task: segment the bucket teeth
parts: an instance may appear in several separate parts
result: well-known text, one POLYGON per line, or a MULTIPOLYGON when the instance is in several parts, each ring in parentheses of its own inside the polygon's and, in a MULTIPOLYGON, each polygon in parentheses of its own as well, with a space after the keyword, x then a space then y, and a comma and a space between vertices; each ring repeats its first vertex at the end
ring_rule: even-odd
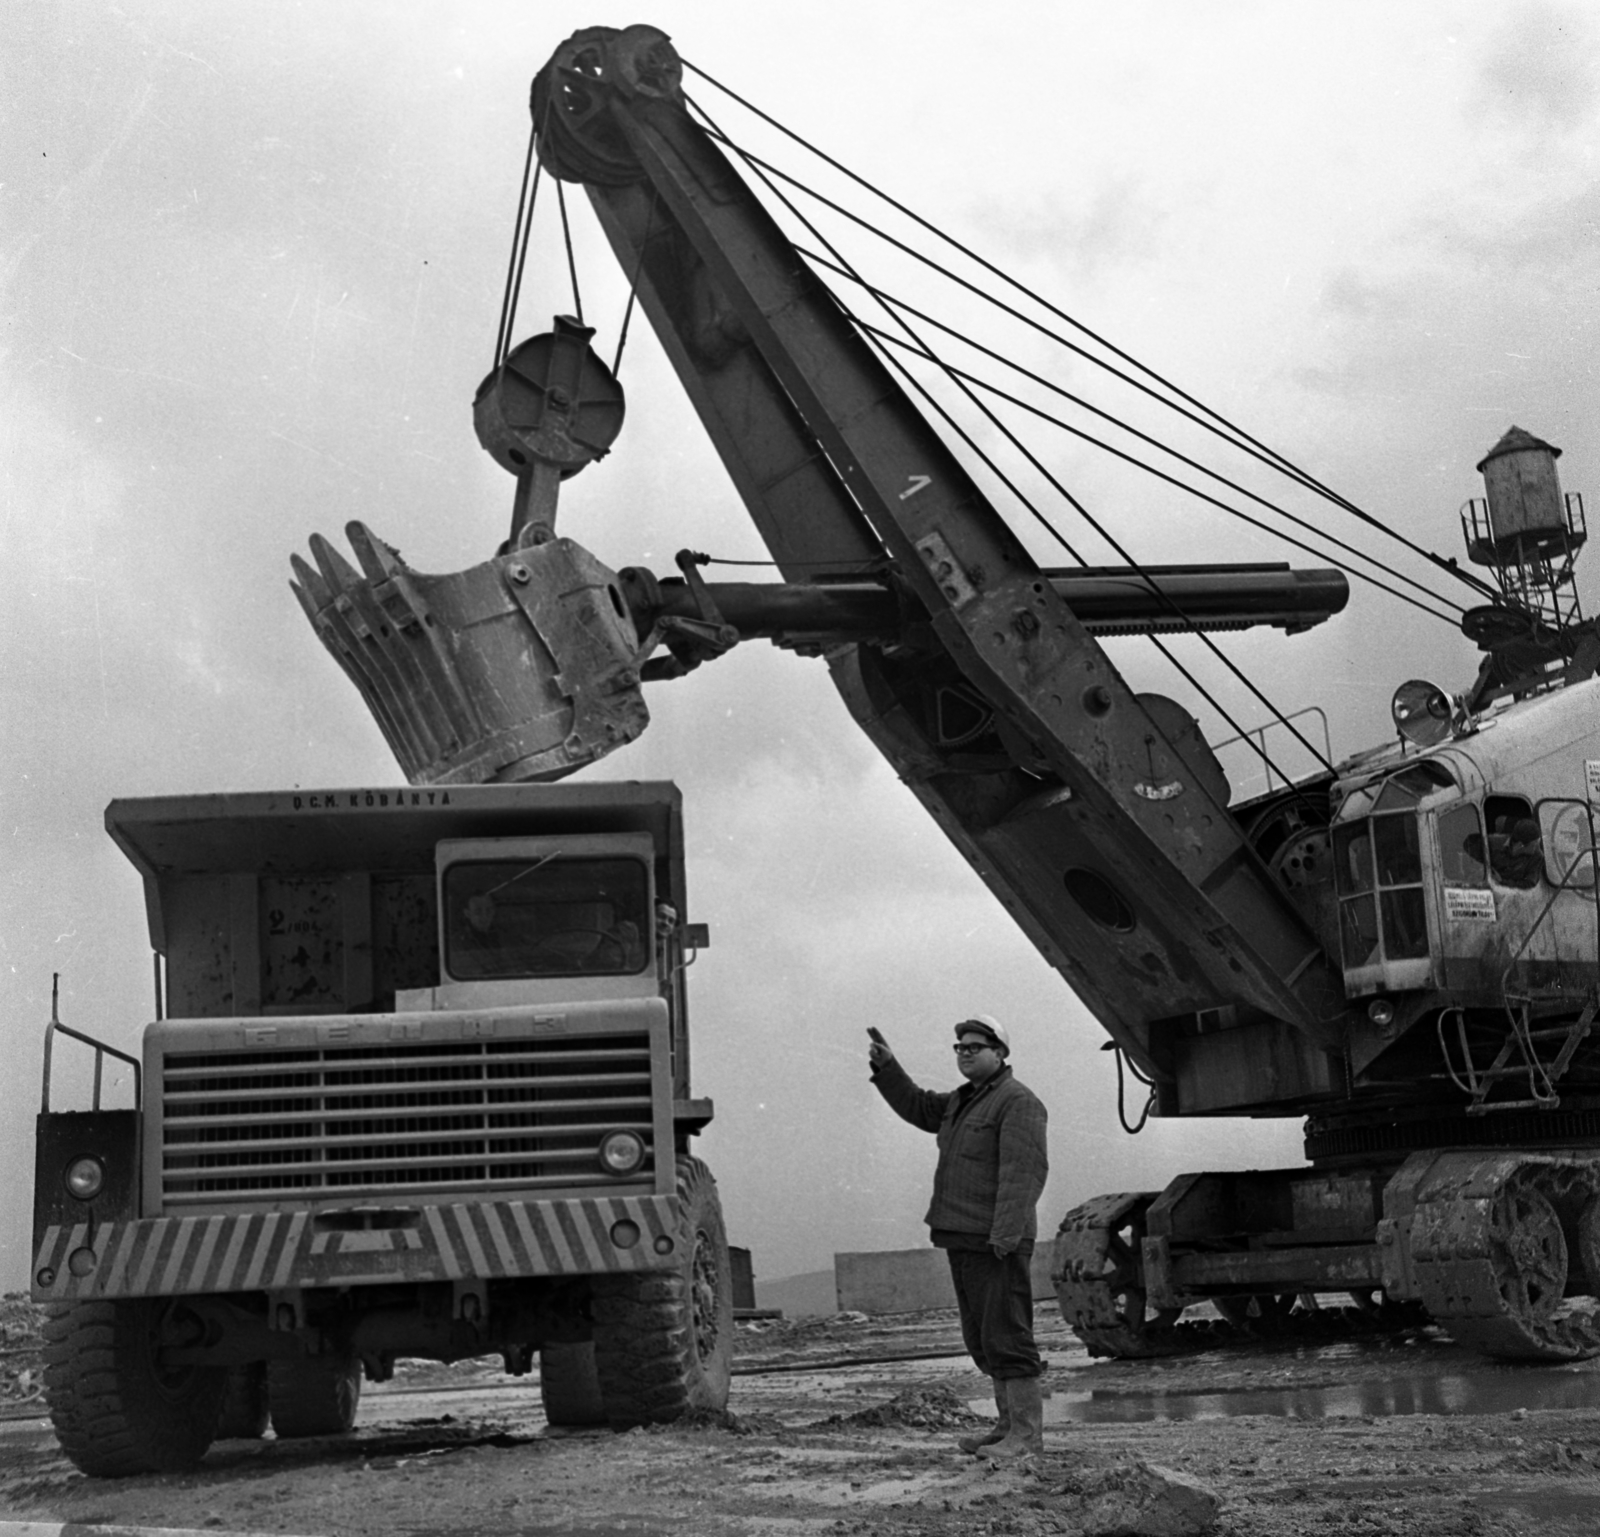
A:
POLYGON ((330 591, 330 596, 337 596, 360 584, 362 577, 345 557, 320 534, 313 534, 309 541, 312 554, 330 591))
POLYGON ((299 582, 291 580, 290 587, 306 616, 313 626, 317 625, 320 607, 299 582))
POLYGON ((396 551, 376 536, 361 521, 352 521, 346 525, 346 535, 368 580, 379 584, 404 567, 396 551))
POLYGON ((559 540, 518 566, 530 584, 538 576, 530 599, 504 582, 498 557, 446 577, 413 572, 394 549, 357 520, 344 530, 358 566, 319 533, 310 536, 307 556, 291 554, 291 589, 323 645, 357 688, 412 784, 472 784, 558 778, 634 739, 648 722, 636 671, 637 636, 616 614, 615 575, 578 547, 559 540))
POLYGON ((307 614, 315 621, 317 611, 326 606, 332 600, 332 592, 319 574, 298 555, 291 556, 291 563, 296 579, 290 583, 307 614))

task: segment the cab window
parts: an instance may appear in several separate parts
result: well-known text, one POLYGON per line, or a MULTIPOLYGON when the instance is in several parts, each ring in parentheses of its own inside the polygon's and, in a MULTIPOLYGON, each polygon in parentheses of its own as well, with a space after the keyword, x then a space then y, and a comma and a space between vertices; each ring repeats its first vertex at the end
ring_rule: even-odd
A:
POLYGON ((1358 967, 1389 960, 1425 957, 1429 950, 1421 876, 1420 843, 1415 812, 1374 816, 1336 829, 1334 838, 1336 882, 1340 892, 1341 936, 1346 967, 1358 967))
POLYGON ((1339 895, 1341 941, 1345 967, 1353 969, 1396 960, 1426 958, 1429 950, 1422 876, 1418 803, 1423 797, 1454 782, 1440 766, 1420 763, 1390 777, 1372 799, 1373 814, 1336 827, 1333 836, 1335 880, 1339 895))
POLYGON ((1442 813, 1437 822, 1442 877, 1446 885, 1485 887, 1489 884, 1485 842, 1478 807, 1467 803, 1442 813))
POLYGON ((1543 867, 1543 848, 1539 826, 1529 802, 1521 797, 1501 795, 1485 798, 1484 815, 1487 828, 1487 861, 1495 884, 1516 889, 1531 889, 1539 883, 1543 867))
POLYGON ((649 875, 643 863, 633 858, 546 858, 542 860, 463 861, 449 865, 443 876, 447 970, 455 979, 633 974, 645 969, 648 959, 649 875))

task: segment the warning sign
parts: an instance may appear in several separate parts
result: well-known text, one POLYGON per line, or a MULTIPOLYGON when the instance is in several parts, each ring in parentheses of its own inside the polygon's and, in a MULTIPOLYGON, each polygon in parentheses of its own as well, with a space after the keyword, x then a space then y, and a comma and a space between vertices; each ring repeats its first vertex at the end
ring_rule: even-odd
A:
POLYGON ((1452 921, 1494 921, 1496 916, 1494 893, 1490 889, 1445 887, 1446 915, 1452 921))

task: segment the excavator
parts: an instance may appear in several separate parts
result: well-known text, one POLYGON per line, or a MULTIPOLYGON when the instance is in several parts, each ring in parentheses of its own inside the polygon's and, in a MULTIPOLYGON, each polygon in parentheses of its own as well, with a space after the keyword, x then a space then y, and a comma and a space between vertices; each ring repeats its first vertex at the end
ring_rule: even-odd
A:
POLYGON ((416 572, 365 525, 349 525, 356 566, 318 535, 293 584, 315 631, 359 690, 413 785, 555 781, 634 741, 650 721, 643 692, 759 637, 824 663, 848 713, 1106 1034, 1158 1117, 1298 1117, 1306 1129, 1303 1167, 1180 1175, 1163 1190, 1107 1194, 1067 1213, 1054 1240, 1052 1275, 1063 1317, 1097 1355, 1148 1356, 1182 1350, 1198 1304, 1245 1329, 1284 1327, 1336 1294, 1356 1317, 1429 1319, 1464 1344, 1503 1359, 1567 1361, 1600 1353, 1600 938, 1593 805, 1600 796, 1600 629, 1582 618, 1571 571, 1585 538, 1581 498, 1560 491, 1554 446, 1513 427, 1479 464, 1486 492, 1463 512, 1474 602, 1459 623, 1481 654, 1476 679, 1454 695, 1421 678, 1400 682, 1387 740, 1238 796, 1188 707, 1131 686, 1107 654, 1107 636, 1189 634, 1267 625, 1294 635, 1338 614, 1349 593, 1342 571, 1251 565, 1042 567, 880 346, 759 197, 718 131, 690 110, 681 56, 659 28, 586 28, 562 43, 532 84, 534 172, 583 189, 621 269, 733 482, 781 581, 718 584, 686 550, 674 575, 610 566, 555 529, 561 483, 608 452, 624 421, 622 389, 576 317, 513 348, 506 326, 473 410, 479 441, 516 480, 509 537, 491 559, 451 576, 416 572))

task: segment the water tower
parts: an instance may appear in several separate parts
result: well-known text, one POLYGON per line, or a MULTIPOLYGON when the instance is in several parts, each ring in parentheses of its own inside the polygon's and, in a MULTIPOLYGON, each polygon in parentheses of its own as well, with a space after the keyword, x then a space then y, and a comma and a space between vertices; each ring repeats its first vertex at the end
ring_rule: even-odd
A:
POLYGON ((1510 611, 1501 626, 1509 629, 1513 615, 1530 617, 1529 635, 1567 632, 1582 619, 1573 573, 1586 533, 1581 496, 1561 493, 1555 462, 1562 451, 1514 425, 1476 467, 1484 478, 1486 497, 1469 500, 1460 511, 1469 560, 1490 570, 1501 596, 1493 607, 1510 611))

